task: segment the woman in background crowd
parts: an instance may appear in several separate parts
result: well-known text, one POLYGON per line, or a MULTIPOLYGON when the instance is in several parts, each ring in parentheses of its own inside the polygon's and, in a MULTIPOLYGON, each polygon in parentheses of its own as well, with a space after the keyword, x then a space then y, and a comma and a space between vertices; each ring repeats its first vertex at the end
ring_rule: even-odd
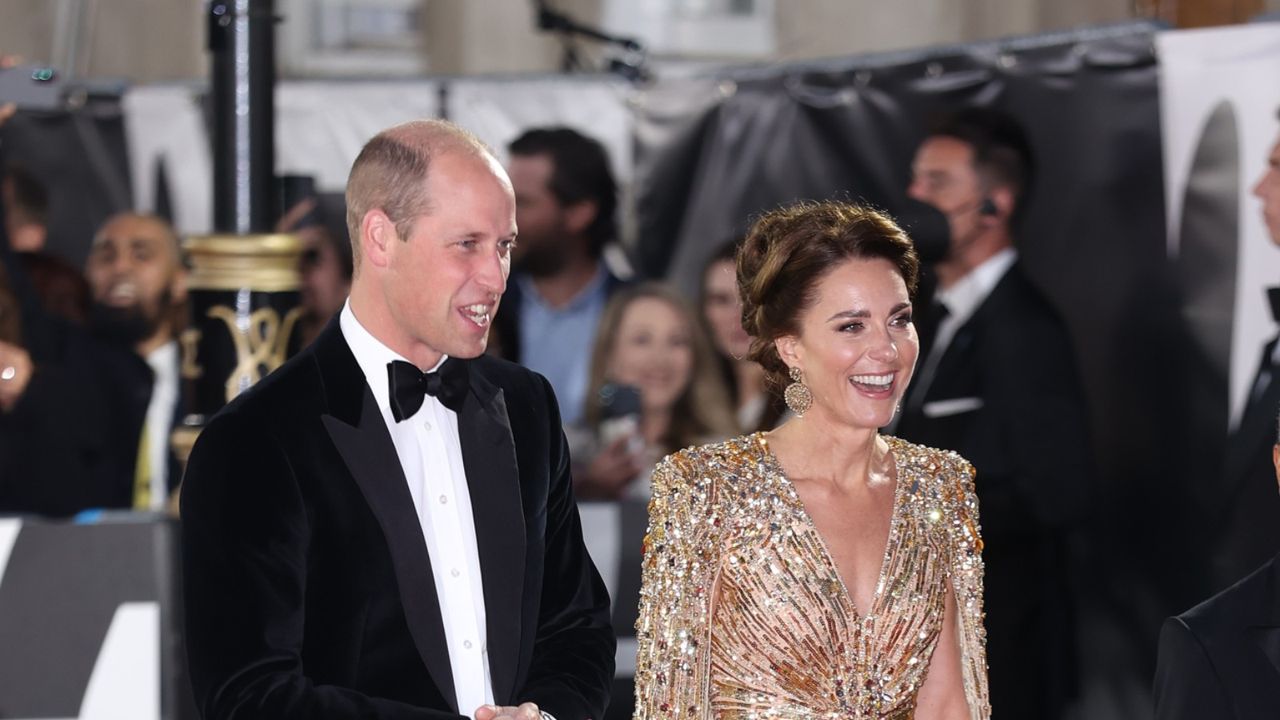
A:
POLYGON ((593 351, 585 412, 585 426, 571 433, 576 457, 592 458, 574 474, 579 499, 615 499, 625 497, 645 497, 648 493, 648 476, 659 457, 687 446, 733 435, 735 424, 710 344, 690 307, 674 289, 659 283, 643 283, 618 291, 603 312, 593 351), (634 394, 638 390, 638 404, 626 400, 634 394))
POLYGON ((744 432, 771 429, 779 424, 787 410, 779 392, 770 392, 766 384, 767 375, 762 367, 748 358, 751 338, 742 327, 742 302, 737 288, 735 254, 741 239, 735 239, 720 246, 709 259, 704 269, 700 294, 702 315, 718 357, 720 370, 735 406, 739 429, 744 432))
POLYGON ((739 252, 737 273, 745 328, 753 338, 749 356, 774 377, 795 417, 778 429, 677 452, 654 470, 637 631, 636 718, 858 718, 881 720, 984 720, 990 717, 983 628, 981 544, 971 466, 957 455, 881 436, 910 380, 919 350, 911 306, 918 275, 918 259, 908 237, 885 215, 853 204, 805 203, 771 212, 757 222, 739 252))

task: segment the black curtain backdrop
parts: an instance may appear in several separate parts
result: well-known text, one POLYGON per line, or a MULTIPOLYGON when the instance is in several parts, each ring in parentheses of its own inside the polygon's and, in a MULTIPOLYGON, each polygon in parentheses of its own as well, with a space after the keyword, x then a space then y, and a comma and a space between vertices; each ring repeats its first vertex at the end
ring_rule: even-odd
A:
POLYGON ((1205 520, 1193 492, 1216 474, 1225 419, 1226 376, 1197 353, 1182 315, 1183 287, 1194 286, 1198 263, 1220 251, 1206 245, 1174 262, 1167 259, 1157 67, 1153 49, 1154 24, 1139 23, 939 50, 740 70, 658 86, 639 104, 636 191, 640 235, 635 254, 643 271, 694 290, 708 253, 726 238, 744 231, 753 215, 795 199, 857 198, 893 211, 901 206, 915 149, 936 114, 970 104, 993 105, 1024 121, 1035 151, 1038 173, 1017 237, 1027 269, 1066 317, 1074 338, 1090 404, 1096 458, 1101 474, 1093 520, 1076 547, 1076 583, 1080 593, 1084 693, 1076 715, 1091 718, 1149 717, 1149 689, 1159 623, 1209 594, 1202 543, 1205 520))

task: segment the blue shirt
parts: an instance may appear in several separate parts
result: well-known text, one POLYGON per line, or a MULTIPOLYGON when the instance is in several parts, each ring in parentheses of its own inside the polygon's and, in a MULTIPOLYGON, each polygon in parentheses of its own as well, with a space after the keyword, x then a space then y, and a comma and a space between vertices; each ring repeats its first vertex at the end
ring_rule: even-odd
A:
POLYGON ((606 283, 607 275, 602 266, 591 281, 578 294, 562 307, 553 309, 538 293, 532 280, 525 274, 516 277, 522 292, 519 322, 521 364, 546 377, 554 389, 565 426, 577 423, 583 415, 592 351, 598 324, 607 301, 606 283))

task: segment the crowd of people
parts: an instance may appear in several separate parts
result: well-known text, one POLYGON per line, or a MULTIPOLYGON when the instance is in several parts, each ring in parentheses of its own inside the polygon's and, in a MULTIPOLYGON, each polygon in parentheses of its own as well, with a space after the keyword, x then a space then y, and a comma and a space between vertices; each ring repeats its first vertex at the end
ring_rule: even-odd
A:
MULTIPOLYGON (((652 499, 637 624, 636 717, 739 716, 787 712, 863 717, 1061 718, 1078 691, 1071 536, 1084 528, 1096 480, 1085 395, 1063 317, 1020 267, 1015 229, 1036 172, 1029 141, 1012 117, 972 107, 936 123, 915 153, 907 195, 938 210, 950 230, 947 254, 923 268, 907 235, 885 214, 843 202, 801 203, 759 217, 745 237, 712 239, 694 296, 616 265, 618 187, 602 144, 570 128, 532 128, 511 143, 505 169, 478 140, 448 123, 413 123, 382 132, 360 153, 343 203, 315 197, 283 214, 278 228, 301 236, 302 319, 290 348, 315 363, 291 363, 207 425, 184 476, 167 439, 186 411, 178 367, 188 273, 177 234, 164 218, 128 211, 108 218, 93 236, 83 274, 44 250, 48 194, 30 170, 6 166, 0 191, 0 513, 64 516, 95 508, 165 511, 182 485, 192 677, 205 716, 225 717, 250 704, 269 717, 341 715, 411 717, 414 706, 487 717, 603 717, 614 660, 608 602, 579 530, 574 502, 652 499), (361 412, 366 387, 377 405, 361 412)), ((1167 625, 1161 643, 1158 717, 1271 717, 1280 707, 1274 675, 1213 640, 1280 613, 1280 586, 1270 562, 1243 586, 1167 625)), ((1280 550, 1279 348, 1271 341, 1232 441, 1240 450, 1228 473, 1242 478, 1215 528, 1225 587, 1280 550)), ((1256 189, 1273 239, 1280 245, 1280 143, 1256 189)))

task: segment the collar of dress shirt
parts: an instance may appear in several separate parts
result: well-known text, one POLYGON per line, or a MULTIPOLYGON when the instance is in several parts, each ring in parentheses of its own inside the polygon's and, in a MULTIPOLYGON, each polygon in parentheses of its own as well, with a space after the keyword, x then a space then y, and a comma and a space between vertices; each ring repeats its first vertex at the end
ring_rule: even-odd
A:
POLYGON ((559 313, 568 314, 580 311, 599 295, 603 295, 607 276, 602 262, 597 265, 596 272, 592 278, 583 288, 561 307, 554 307, 545 301, 539 292, 531 276, 524 273, 517 275, 516 280, 523 294, 549 313, 555 314, 559 313))
POLYGON ((1000 251, 981 263, 949 288, 938 290, 936 297, 937 301, 945 305, 949 313, 948 320, 955 323, 966 321, 993 290, 1008 269, 1017 260, 1017 251, 1010 247, 1000 251))
MULTIPOLYGON (((391 417, 387 365, 394 360, 411 361, 392 350, 374 336, 363 326, 355 315, 348 300, 344 305, 339 317, 340 329, 362 372, 384 417, 391 417)), ((437 364, 429 370, 434 371, 442 365, 448 356, 443 355, 437 364)))
POLYGON ((146 355, 147 364, 155 374, 156 382, 167 382, 171 379, 176 383, 178 378, 178 341, 170 340, 146 355))

